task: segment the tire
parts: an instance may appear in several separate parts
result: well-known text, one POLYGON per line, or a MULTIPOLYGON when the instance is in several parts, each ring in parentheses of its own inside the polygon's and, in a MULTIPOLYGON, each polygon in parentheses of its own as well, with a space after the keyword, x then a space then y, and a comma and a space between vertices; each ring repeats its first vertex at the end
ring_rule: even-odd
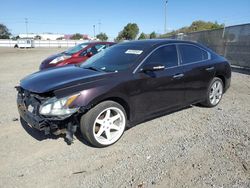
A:
POLYGON ((80 126, 81 133, 82 133, 84 138, 92 145, 96 147, 106 147, 111 145, 117 142, 122 136, 126 127, 127 121, 127 116, 125 111, 123 107, 119 104, 113 101, 105 101, 101 103, 100 103, 91 109, 85 114, 81 117, 80 126))
POLYGON ((214 107, 218 105, 222 98, 224 90, 224 85, 221 79, 217 77, 216 77, 211 81, 207 90, 206 96, 206 100, 202 103, 200 103, 204 106, 209 107, 214 107), (216 85, 217 83, 217 87, 216 85))

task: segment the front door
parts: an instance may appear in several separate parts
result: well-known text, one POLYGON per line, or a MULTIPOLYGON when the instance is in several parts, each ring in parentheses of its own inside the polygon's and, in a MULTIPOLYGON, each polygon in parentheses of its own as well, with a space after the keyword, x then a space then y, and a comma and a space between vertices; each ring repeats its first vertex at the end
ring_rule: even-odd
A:
POLYGON ((164 70, 146 72, 138 71, 135 75, 135 79, 133 84, 137 85, 136 94, 133 98, 134 99, 133 103, 138 116, 149 116, 156 113, 163 111, 177 108, 181 106, 184 100, 184 95, 183 76, 182 68, 178 64, 178 57, 177 52, 176 45, 167 45, 159 48, 150 55, 143 64, 141 68, 148 64, 160 64, 165 66, 164 70))

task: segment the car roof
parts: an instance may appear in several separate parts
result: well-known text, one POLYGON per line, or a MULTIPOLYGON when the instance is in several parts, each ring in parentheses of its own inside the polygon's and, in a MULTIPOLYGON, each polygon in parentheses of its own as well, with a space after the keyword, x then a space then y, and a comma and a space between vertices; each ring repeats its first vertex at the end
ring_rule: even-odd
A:
POLYGON ((121 45, 133 45, 138 46, 136 45, 141 46, 145 46, 143 45, 152 46, 159 45, 171 43, 182 43, 197 44, 196 42, 187 41, 183 40, 169 39, 147 39, 143 40, 137 40, 125 42, 118 44, 121 45))
POLYGON ((100 41, 89 41, 91 42, 80 43, 83 44, 87 45, 94 44, 116 44, 114 42, 110 42, 100 41))
POLYGON ((192 44, 200 47, 214 54, 214 52, 212 50, 205 46, 201 44, 194 41, 181 40, 173 39, 147 39, 143 40, 140 40, 128 41, 116 44, 115 46, 122 46, 122 45, 126 46, 130 45, 132 46, 136 46, 140 48, 145 50, 158 47, 159 46, 166 44, 170 44, 172 43, 176 44, 177 43, 192 44))

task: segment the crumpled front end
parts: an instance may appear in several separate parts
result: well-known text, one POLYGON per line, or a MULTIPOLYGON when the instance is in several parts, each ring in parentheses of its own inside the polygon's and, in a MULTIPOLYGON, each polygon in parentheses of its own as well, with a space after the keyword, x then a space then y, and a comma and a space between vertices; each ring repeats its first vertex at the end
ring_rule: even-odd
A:
POLYGON ((17 103, 18 111, 22 119, 31 126, 36 129, 40 131, 42 131, 47 135, 51 133, 55 135, 66 134, 67 142, 71 143, 73 139, 73 135, 76 130, 78 125, 79 125, 78 118, 79 114, 75 113, 71 115, 61 116, 45 116, 40 114, 39 111, 41 105, 50 98, 52 97, 50 96, 42 95, 40 94, 32 93, 18 86, 16 88, 18 92, 17 99, 17 103))

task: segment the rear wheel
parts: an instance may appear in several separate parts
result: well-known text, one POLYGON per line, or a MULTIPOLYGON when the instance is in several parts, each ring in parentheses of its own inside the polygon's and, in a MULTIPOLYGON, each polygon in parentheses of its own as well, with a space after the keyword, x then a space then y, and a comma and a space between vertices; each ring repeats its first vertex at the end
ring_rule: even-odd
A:
POLYGON ((97 147, 105 147, 113 144, 119 140, 123 134, 126 126, 127 120, 126 114, 124 108, 119 104, 115 102, 111 101, 106 101, 97 105, 82 116, 80 128, 83 135, 91 144, 97 147))
POLYGON ((208 88, 206 99, 207 100, 203 102, 202 105, 209 107, 213 107, 217 105, 218 105, 222 98, 223 94, 223 83, 221 79, 217 77, 215 77, 210 83, 209 87, 208 88))

